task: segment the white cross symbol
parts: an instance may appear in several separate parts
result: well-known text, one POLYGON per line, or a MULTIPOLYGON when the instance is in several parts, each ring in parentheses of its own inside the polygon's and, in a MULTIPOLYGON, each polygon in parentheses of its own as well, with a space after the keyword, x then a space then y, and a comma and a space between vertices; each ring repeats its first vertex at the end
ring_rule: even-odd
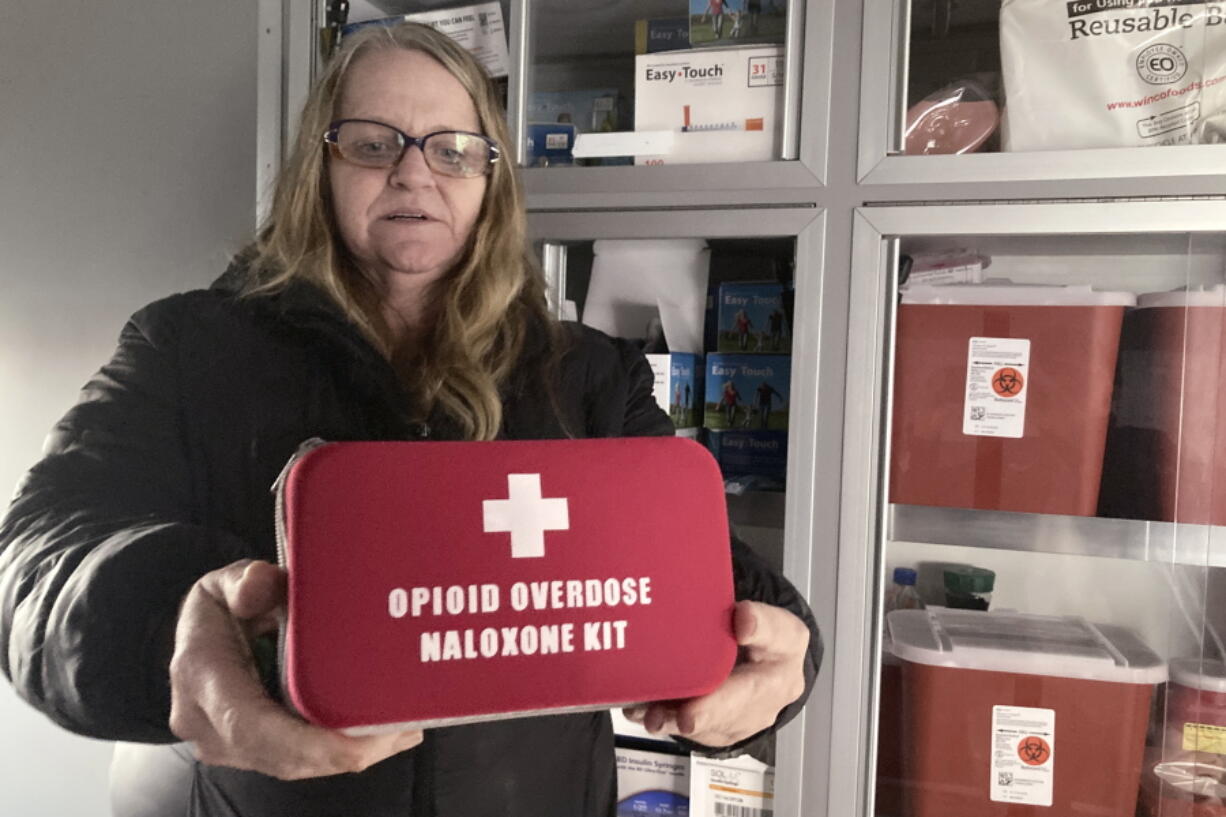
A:
POLYGON ((483 500, 484 531, 488 533, 507 532, 511 534, 512 558, 544 557, 544 532, 548 530, 569 530, 568 500, 564 498, 541 498, 540 474, 507 474, 509 498, 504 500, 483 500))

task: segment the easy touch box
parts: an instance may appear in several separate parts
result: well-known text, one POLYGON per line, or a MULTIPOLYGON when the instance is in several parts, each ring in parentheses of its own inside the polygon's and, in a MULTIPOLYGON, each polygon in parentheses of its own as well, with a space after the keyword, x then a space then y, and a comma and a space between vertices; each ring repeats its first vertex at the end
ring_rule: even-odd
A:
POLYGON ((1199 290, 1140 295, 1137 309, 1130 311, 1124 319, 1113 413, 1106 454, 1099 512, 1105 516, 1200 524, 1226 525, 1226 412, 1222 398, 1222 385, 1226 370, 1226 285, 1199 290))
POLYGON ((768 161, 778 156, 778 136, 781 124, 784 65, 784 51, 780 45, 724 49, 694 49, 637 55, 636 60, 635 99, 635 131, 672 131, 676 135, 669 154, 636 156, 636 164, 708 163, 725 162, 768 161))
POLYGON ((719 287, 717 305, 717 348, 718 352, 779 354, 791 352, 791 328, 788 323, 783 305, 783 285, 768 283, 725 283, 719 287))
POLYGON ((467 442, 308 442, 276 483, 278 555, 288 574, 288 621, 282 632, 282 683, 287 701, 311 723, 356 734, 516 717, 532 713, 590 710, 706 694, 726 679, 736 657, 729 533, 721 474, 708 451, 690 439, 662 438, 467 442))
POLYGON ((906 288, 898 311, 890 501, 897 503, 1039 513, 1092 516, 1096 513, 1120 332, 1125 308, 1136 303, 1131 293, 1093 291, 1087 286, 918 286, 906 288))
POLYGON ((787 452, 787 431, 710 430, 708 434, 708 445, 725 477, 750 476, 762 476, 783 480, 786 476, 787 452))
POLYGON ((707 356, 705 389, 704 426, 709 429, 727 430, 784 431, 788 426, 791 357, 784 355, 745 355, 711 354, 707 356))
POLYGON ((1134 817, 1153 692, 1167 677, 1166 664, 1128 629, 1088 623, 1084 619, 944 609, 894 611, 886 617, 893 653, 902 661, 903 813, 916 817, 1049 817, 1084 814, 1100 817, 1134 817))
POLYGON ((647 354, 646 356, 655 376, 654 395, 661 408, 667 411, 676 429, 700 427, 702 418, 703 359, 701 355, 687 353, 647 354))
MULTIPOLYGON (((618 792, 617 817, 639 817, 643 815, 670 815, 674 817, 687 817, 690 813, 690 759, 688 755, 657 752, 618 746, 615 750, 618 792)), ((702 815, 708 812, 694 812, 702 815)))

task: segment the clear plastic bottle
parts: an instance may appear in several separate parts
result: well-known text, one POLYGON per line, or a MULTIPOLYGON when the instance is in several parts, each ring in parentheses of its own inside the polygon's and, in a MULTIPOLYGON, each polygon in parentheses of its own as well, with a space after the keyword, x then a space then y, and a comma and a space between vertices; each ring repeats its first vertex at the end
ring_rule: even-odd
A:
POLYGON ((910 568, 900 567, 893 570, 893 583, 886 593, 885 602, 885 611, 887 615, 895 610, 916 609, 923 609, 924 605, 919 596, 916 588, 917 572, 910 568))

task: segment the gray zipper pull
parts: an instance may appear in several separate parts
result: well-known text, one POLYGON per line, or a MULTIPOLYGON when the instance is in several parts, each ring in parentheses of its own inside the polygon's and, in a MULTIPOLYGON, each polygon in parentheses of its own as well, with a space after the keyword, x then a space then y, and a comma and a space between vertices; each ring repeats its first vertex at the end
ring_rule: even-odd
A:
POLYGON ((298 447, 295 452, 287 461, 278 475, 270 489, 274 493, 278 493, 282 487, 293 465, 306 454, 315 449, 327 444, 327 440, 317 437, 312 437, 302 442, 298 447))

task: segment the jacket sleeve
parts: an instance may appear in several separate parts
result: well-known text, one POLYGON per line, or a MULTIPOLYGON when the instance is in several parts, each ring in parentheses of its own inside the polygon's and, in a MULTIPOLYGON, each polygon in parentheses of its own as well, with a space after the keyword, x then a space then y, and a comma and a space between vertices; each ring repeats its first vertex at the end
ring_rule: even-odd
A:
POLYGON ((86 384, 79 401, 55 427, 46 443, 44 456, 22 480, 0 529, 0 665, 20 696, 59 724, 77 733, 98 738, 155 742, 175 740, 167 725, 170 702, 168 667, 179 603, 198 576, 243 556, 241 544, 235 536, 200 526, 193 518, 193 486, 180 415, 176 355, 182 302, 171 299, 141 310, 123 329, 115 356, 86 384))
MULTIPOLYGON (((717 748, 705 746, 674 736, 677 741, 691 750, 712 757, 730 757, 746 753, 760 754, 770 736, 799 713, 813 688, 823 655, 823 644, 821 635, 809 605, 791 583, 734 535, 731 539, 732 566, 736 599, 757 601, 781 607, 788 610, 805 622, 810 634, 808 648, 803 667, 805 686, 803 694, 794 702, 783 709, 772 727, 730 746, 717 748)), ((645 358, 628 344, 619 341, 627 381, 625 417, 625 435, 630 436, 660 435, 674 432, 668 416, 656 403, 653 393, 654 376, 645 358)))

